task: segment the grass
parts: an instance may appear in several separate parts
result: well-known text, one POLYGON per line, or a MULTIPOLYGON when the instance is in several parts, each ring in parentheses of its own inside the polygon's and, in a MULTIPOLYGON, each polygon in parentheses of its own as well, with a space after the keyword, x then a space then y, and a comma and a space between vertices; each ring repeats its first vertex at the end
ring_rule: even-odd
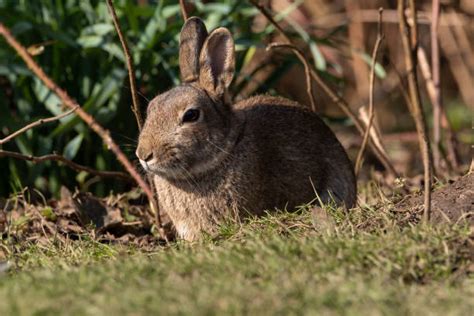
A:
POLYGON ((148 251, 129 245, 109 245, 100 243, 87 236, 80 240, 51 240, 46 244, 22 243, 14 246, 3 240, 9 250, 6 255, 12 264, 10 271, 0 276, 0 315, 55 314, 79 315, 88 314, 131 314, 135 315, 156 314, 316 314, 387 315, 414 314, 469 315, 474 309, 474 279, 472 275, 472 232, 466 227, 398 225, 390 213, 370 208, 363 208, 355 211, 349 216, 335 210, 328 209, 329 214, 317 230, 313 228, 311 212, 306 209, 296 213, 283 212, 238 225, 231 223, 222 227, 220 234, 192 245, 180 242, 166 246, 157 246, 148 251))

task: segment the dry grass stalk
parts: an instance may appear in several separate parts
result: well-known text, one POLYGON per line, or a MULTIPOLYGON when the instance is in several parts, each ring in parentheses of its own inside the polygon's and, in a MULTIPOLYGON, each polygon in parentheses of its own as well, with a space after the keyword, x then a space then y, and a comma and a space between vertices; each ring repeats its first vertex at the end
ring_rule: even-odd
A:
MULTIPOLYGON (((459 160, 456 148, 457 141, 445 111, 440 102, 439 113, 439 122, 437 127, 434 127, 434 138, 436 138, 435 130, 439 129, 438 133, 441 134, 440 129, 445 129, 446 137, 447 158, 450 168, 457 169, 459 165, 459 160)), ((437 96, 437 92, 439 95, 439 83, 438 86, 438 92, 435 84, 433 78, 426 52, 421 46, 418 49, 417 55, 421 73, 425 82, 427 93, 433 106, 433 113, 436 109, 435 105, 437 96)), ((436 155, 435 153, 437 149, 440 161, 442 157, 441 144, 441 135, 438 143, 435 142, 435 149, 433 152, 435 159, 436 155)), ((435 161, 435 168, 440 171, 440 165, 437 166, 435 161)), ((437 120, 436 115, 434 115, 434 120, 437 120)), ((440 164, 439 160, 438 164, 440 164)))
POLYGON ((113 23, 120 40, 124 53, 126 59, 126 63, 128 70, 130 86, 133 106, 132 105, 132 110, 135 116, 137 123, 140 132, 143 125, 143 120, 140 109, 138 99, 136 87, 136 83, 134 73, 134 69, 132 60, 129 49, 128 44, 121 30, 116 13, 112 0, 107 0, 107 5, 110 13, 112 17, 113 23))
POLYGON ((63 163, 67 166, 74 170, 79 172, 84 171, 92 175, 97 176, 104 178, 116 178, 124 180, 129 182, 134 180, 131 176, 126 173, 122 172, 106 171, 101 171, 85 166, 76 163, 68 159, 61 155, 55 154, 51 154, 40 156, 25 155, 15 152, 0 150, 0 157, 10 157, 21 160, 30 161, 36 164, 46 161, 55 161, 63 163))
POLYGON ((14 132, 2 139, 0 139, 0 145, 1 145, 13 139, 18 136, 35 127, 48 123, 59 120, 73 113, 78 108, 74 108, 65 112, 53 117, 47 118, 42 118, 29 124, 14 132))
MULTIPOLYGON (((343 112, 346 115, 351 119, 359 132, 364 135, 365 131, 363 122, 349 106, 347 102, 341 97, 331 88, 326 84, 315 70, 311 67, 310 72, 312 78, 330 98, 343 112)), ((397 178, 399 175, 388 157, 387 153, 380 147, 374 145, 374 140, 371 138, 368 145, 387 171, 397 178)), ((273 18, 266 8, 257 1, 259 0, 249 0, 266 18, 279 32, 283 37, 286 44, 296 46, 278 23, 273 18)))
POLYGON ((416 54, 418 43, 418 37, 415 2, 414 0, 409 1, 410 12, 413 19, 413 27, 409 27, 405 13, 405 4, 404 0, 398 0, 398 10, 400 22, 399 26, 404 50, 406 68, 408 76, 409 91, 411 102, 409 109, 415 121, 423 162, 424 172, 424 210, 423 219, 426 224, 429 221, 431 213, 431 195, 432 173, 432 162, 431 151, 428 137, 426 124, 422 108, 420 95, 416 71, 416 54))
POLYGON ((372 57, 370 73, 369 86, 369 116, 365 133, 363 137, 363 141, 360 149, 358 153, 355 165, 355 172, 356 176, 358 175, 362 166, 363 162, 363 157, 368 141, 372 127, 373 120, 375 115, 374 102, 374 95, 375 73, 375 67, 380 46, 384 38, 382 29, 383 15, 383 8, 379 8, 379 12, 378 31, 375 45, 372 53, 372 57))
POLYGON ((36 63, 23 45, 22 45, 14 38, 9 29, 0 22, 0 34, 5 38, 7 42, 18 54, 23 60, 31 71, 54 93, 60 98, 64 105, 65 105, 71 109, 75 109, 76 114, 95 132, 101 137, 104 143, 116 156, 119 161, 142 189, 151 202, 153 199, 153 193, 147 184, 142 178, 119 147, 110 136, 110 132, 102 127, 91 115, 84 111, 80 105, 75 101, 48 76, 46 74, 40 66, 36 63))
POLYGON ((430 96, 433 108, 433 136, 434 146, 433 151, 434 165, 437 170, 439 170, 440 166, 441 131, 441 109, 440 78, 440 57, 438 36, 438 32, 440 12, 440 0, 432 0, 432 22, 430 27, 431 43, 431 70, 433 86, 432 96, 430 96))
POLYGON ((267 51, 276 48, 286 48, 291 49, 294 53, 304 65, 306 82, 307 92, 307 94, 311 103, 312 110, 316 113, 316 105, 314 97, 310 71, 311 69, 307 59, 304 56, 303 52, 296 47, 290 44, 280 43, 271 43, 271 44, 267 46, 267 51))
MULTIPOLYGON (((370 23, 376 23, 378 20, 378 10, 374 9, 362 9, 353 11, 353 14, 349 15, 345 13, 338 13, 321 16, 315 25, 319 28, 338 28, 351 22, 370 23)), ((448 12, 442 14, 440 21, 440 26, 451 26, 462 27, 470 24, 471 22, 470 18, 468 14, 461 14, 457 12, 448 12)), ((393 24, 399 24, 399 19, 397 10, 384 10, 384 23, 393 24)), ((417 19, 420 25, 427 25, 431 24, 432 16, 432 12, 417 11, 417 19)))

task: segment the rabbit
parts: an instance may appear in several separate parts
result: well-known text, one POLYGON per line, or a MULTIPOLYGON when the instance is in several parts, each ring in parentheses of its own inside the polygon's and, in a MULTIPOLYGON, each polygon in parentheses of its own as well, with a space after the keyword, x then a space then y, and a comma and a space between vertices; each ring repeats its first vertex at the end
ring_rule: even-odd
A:
POLYGON ((333 200, 339 205, 349 208, 354 205, 356 197, 356 181, 351 163, 345 151, 334 134, 318 115, 299 104, 284 98, 262 95, 252 97, 234 104, 230 103, 227 92, 234 75, 234 41, 229 29, 220 27, 208 34, 203 21, 195 16, 185 22, 180 34, 179 61, 182 84, 154 98, 148 105, 146 119, 139 137, 136 154, 145 171, 152 174, 161 210, 168 214, 180 238, 190 241, 198 240, 203 232, 211 234, 216 232, 218 225, 230 219, 239 220, 248 216, 258 216, 275 209, 293 209, 300 205, 316 201, 316 195, 324 204, 333 200))

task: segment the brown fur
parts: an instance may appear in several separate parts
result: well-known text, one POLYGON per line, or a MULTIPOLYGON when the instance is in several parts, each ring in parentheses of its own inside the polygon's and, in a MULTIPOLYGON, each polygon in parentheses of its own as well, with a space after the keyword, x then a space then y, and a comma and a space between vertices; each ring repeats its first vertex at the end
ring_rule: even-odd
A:
MULTIPOLYGON (((220 222, 228 218, 241 218, 249 214, 262 214, 264 210, 279 208, 293 209, 297 206, 315 200, 315 190, 324 203, 333 199, 340 204, 350 207, 354 205, 356 196, 355 179, 351 164, 344 150, 332 132, 317 115, 305 109, 300 105, 287 99, 267 96, 257 96, 230 106, 224 100, 225 91, 232 79, 234 63, 233 41, 229 32, 222 27, 210 33, 200 53, 199 79, 186 83, 156 97, 149 105, 147 119, 139 139, 137 155, 146 170, 155 174, 155 181, 161 209, 168 213, 174 224, 180 237, 189 240, 196 240, 202 231, 212 233, 220 222), (198 121, 182 122, 183 114, 190 109, 197 109, 200 114, 198 121)), ((182 31, 189 35, 189 30, 186 23, 182 31)), ((193 30, 199 24, 193 23, 193 30)))

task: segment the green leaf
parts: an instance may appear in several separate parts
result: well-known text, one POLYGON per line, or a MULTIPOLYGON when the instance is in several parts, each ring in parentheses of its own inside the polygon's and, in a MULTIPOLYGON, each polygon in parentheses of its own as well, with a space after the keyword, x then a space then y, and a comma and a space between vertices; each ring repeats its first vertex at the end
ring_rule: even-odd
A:
MULTIPOLYGON (((374 71, 375 71, 375 75, 379 78, 384 79, 386 76, 386 72, 382 65, 376 61, 374 71)), ((366 53, 362 52, 358 52, 358 54, 362 59, 362 60, 366 62, 369 67, 370 68, 372 64, 372 57, 366 53)))
POLYGON ((96 35, 103 36, 114 30, 114 29, 113 25, 106 23, 98 23, 94 25, 92 25, 87 27, 82 30, 82 35, 96 35))
POLYGON ((82 47, 87 48, 92 48, 101 46, 104 42, 104 38, 103 36, 93 35, 84 35, 86 36, 81 36, 77 41, 82 47))
POLYGON ((70 141, 66 146, 63 153, 64 157, 70 160, 74 159, 78 152, 81 146, 83 139, 83 134, 79 134, 70 141))

